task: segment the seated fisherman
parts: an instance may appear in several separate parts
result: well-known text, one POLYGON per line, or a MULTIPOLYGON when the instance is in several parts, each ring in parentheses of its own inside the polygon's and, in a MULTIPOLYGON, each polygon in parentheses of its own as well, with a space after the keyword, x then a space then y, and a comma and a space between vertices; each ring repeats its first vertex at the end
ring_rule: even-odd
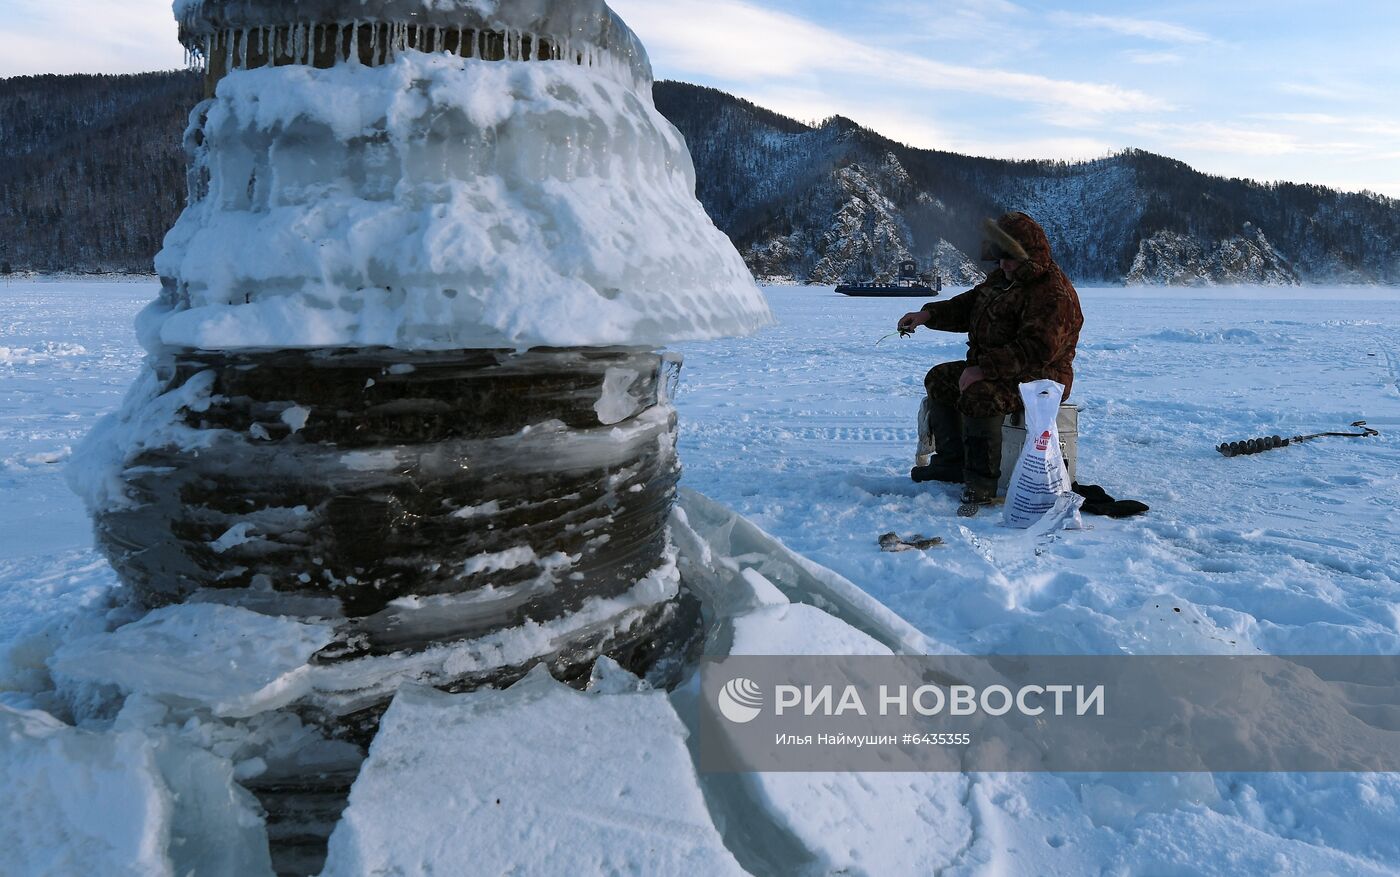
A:
POLYGON ((1076 290, 1052 258, 1047 237, 1041 226, 1024 213, 1014 212, 986 222, 982 259, 999 263, 982 284, 950 300, 931 303, 899 320, 900 332, 912 332, 920 326, 969 335, 967 360, 936 365, 926 376, 930 426, 937 452, 929 465, 912 470, 914 482, 942 481, 965 484, 963 502, 970 507, 995 504, 1001 475, 1002 425, 1007 414, 1022 410, 1019 384, 1047 378, 1064 385, 1067 399, 1074 379, 1073 364, 1083 318, 1076 290))

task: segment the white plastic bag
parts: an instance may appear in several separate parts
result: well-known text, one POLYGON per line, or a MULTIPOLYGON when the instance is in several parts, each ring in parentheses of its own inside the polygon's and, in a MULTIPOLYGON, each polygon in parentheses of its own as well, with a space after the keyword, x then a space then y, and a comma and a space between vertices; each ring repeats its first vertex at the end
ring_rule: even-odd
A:
POLYGON ((1072 486, 1061 448, 1057 422, 1065 387, 1051 380, 1041 380, 1020 385, 1020 391, 1025 407, 1027 438, 1009 483, 1004 511, 1004 524, 1020 529, 1029 529, 1057 504, 1060 497, 1072 494, 1072 486))

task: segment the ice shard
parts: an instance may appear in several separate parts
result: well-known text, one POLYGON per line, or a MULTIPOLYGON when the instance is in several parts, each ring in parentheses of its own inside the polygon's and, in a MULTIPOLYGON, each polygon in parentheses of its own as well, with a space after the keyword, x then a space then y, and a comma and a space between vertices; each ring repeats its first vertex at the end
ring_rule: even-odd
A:
MULTIPOLYGON (((337 640, 315 657, 319 664, 351 663, 366 683, 345 688, 380 692, 375 659, 400 668, 404 656, 521 632, 499 667, 423 661, 411 680, 453 689, 517 677, 540 661, 578 672, 600 654, 644 654, 675 616, 681 588, 666 523, 679 473, 669 392, 681 364, 666 344, 750 332, 771 318, 739 255, 700 208, 686 143, 651 103, 651 66, 637 37, 599 0, 176 0, 181 40, 205 67, 208 98, 194 110, 185 140, 191 157, 189 202, 156 260, 164 289, 137 324, 149 363, 121 412, 100 425, 80 453, 77 479, 93 510, 99 542, 123 579, 146 607, 206 601, 335 624, 337 640)), ((364 708, 363 698, 323 693, 309 705, 335 716, 364 708)))

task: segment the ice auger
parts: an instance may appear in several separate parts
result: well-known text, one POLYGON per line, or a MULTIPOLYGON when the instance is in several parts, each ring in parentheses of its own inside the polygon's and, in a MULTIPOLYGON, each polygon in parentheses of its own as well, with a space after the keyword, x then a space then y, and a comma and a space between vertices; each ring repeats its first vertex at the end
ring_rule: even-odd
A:
POLYGON ((1324 437, 1344 437, 1361 438, 1379 436, 1379 431, 1368 427, 1366 421, 1356 421, 1351 427, 1363 430, 1359 432, 1326 432, 1285 438, 1280 436, 1257 438, 1227 443, 1219 445, 1217 450, 1228 458, 1232 457, 1257 454, 1324 437))

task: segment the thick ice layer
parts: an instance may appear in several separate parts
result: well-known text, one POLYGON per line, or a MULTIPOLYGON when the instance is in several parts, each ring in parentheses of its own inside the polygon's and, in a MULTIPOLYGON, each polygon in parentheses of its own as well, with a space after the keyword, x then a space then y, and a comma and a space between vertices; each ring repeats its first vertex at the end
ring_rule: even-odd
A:
POLYGON ((145 345, 216 349, 378 347, 405 349, 510 348, 664 344, 747 333, 771 321, 767 305, 732 244, 712 223, 695 197, 694 171, 684 141, 644 94, 585 68, 563 63, 499 63, 409 52, 388 66, 284 67, 235 72, 220 82, 217 97, 196 111, 194 199, 168 237, 156 264, 168 289, 140 320, 145 345))
POLYGON ((488 690, 456 697, 418 688, 402 691, 389 710, 351 796, 351 804, 332 839, 326 877, 377 873, 572 874, 743 874, 710 820, 686 745, 686 732, 663 692, 581 694, 538 672, 505 692, 488 690))
POLYGON ((447 643, 420 652, 367 657, 322 665, 310 661, 315 651, 330 642, 331 628, 324 624, 264 616, 246 609, 208 604, 180 604, 150 613, 145 619, 110 632, 80 638, 60 648, 50 664, 63 681, 112 686, 126 694, 137 693, 168 703, 199 706, 221 717, 249 717, 295 704, 341 716, 385 703, 404 684, 451 685, 490 677, 540 661, 569 665, 586 663, 646 624, 676 596, 680 582, 673 557, 623 595, 589 599, 575 612, 544 622, 530 622, 467 641, 447 643))
POLYGON ((68 727, 44 713, 16 711, 0 704, 0 832, 5 874, 129 875, 133 877, 198 874, 207 877, 241 877, 271 873, 263 823, 252 797, 233 783, 231 765, 213 755, 170 740, 157 740, 137 731, 94 733, 68 727))

